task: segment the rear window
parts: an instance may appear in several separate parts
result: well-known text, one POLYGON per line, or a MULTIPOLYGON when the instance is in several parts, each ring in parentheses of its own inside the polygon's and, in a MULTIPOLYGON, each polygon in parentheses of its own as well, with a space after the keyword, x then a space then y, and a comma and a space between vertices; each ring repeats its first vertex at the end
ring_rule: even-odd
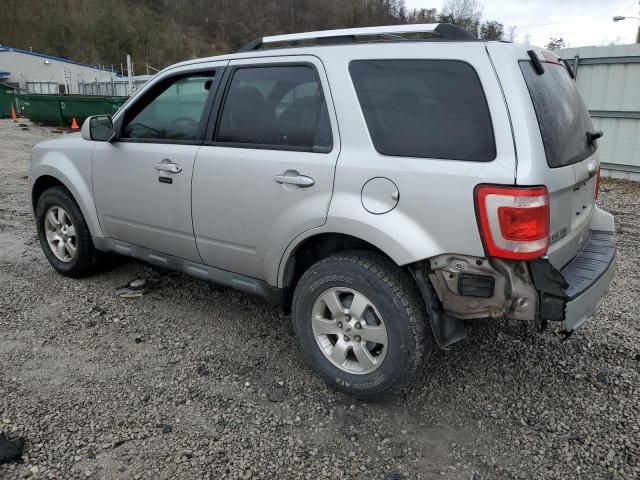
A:
POLYGON ((582 161, 594 153, 598 144, 589 145, 587 138, 587 132, 593 132, 593 127, 589 113, 579 94, 576 86, 564 66, 551 63, 544 63, 545 71, 542 75, 538 75, 530 61, 520 61, 520 67, 523 73, 536 114, 545 150, 548 165, 553 168, 565 166, 582 161))
POLYGON ((488 105, 479 79, 474 69, 468 63, 452 60, 368 60, 350 62, 350 71, 361 107, 375 148, 382 155, 477 161, 492 161, 496 155, 494 136, 488 105))

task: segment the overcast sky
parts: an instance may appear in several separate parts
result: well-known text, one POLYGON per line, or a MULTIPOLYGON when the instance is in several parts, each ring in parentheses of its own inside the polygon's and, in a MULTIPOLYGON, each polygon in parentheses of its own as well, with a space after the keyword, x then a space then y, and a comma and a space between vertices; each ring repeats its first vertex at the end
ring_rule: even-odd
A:
MULTIPOLYGON (((552 36, 563 37, 568 46, 605 45, 614 42, 625 44, 635 42, 638 20, 630 19, 614 23, 611 18, 616 15, 640 16, 638 0, 482 0, 484 5, 483 19, 498 20, 506 26, 517 26, 517 41, 523 42, 526 35, 530 35, 530 44, 544 46, 552 36)), ((439 13, 442 9, 443 0, 405 0, 407 8, 437 8, 439 13)))

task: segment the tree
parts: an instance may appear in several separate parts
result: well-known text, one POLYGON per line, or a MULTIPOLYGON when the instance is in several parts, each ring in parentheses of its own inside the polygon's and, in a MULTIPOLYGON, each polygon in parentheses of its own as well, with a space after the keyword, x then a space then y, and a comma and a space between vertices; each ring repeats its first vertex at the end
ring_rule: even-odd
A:
POLYGON ((479 0, 447 0, 443 7, 442 13, 439 19, 441 23, 451 23, 460 27, 468 31, 474 35, 478 35, 478 27, 481 21, 483 6, 479 0))
POLYGON ((419 9, 415 9, 407 15, 407 23, 415 24, 428 23, 435 23, 437 20, 436 9, 430 9, 423 8, 419 9))
POLYGON ((508 28, 508 32, 506 35, 506 39, 511 42, 515 43, 517 39, 518 35, 517 34, 517 26, 511 26, 509 27, 508 28))
POLYGON ((548 43, 545 48, 549 50, 557 50, 565 47, 566 46, 564 41, 562 37, 551 37, 548 43))
POLYGON ((408 12, 404 0, 118 0, 0 0, 0 14, 2 21, 0 31, 0 44, 66 57, 86 63, 106 65, 119 71, 127 53, 131 54, 138 72, 143 71, 145 63, 157 69, 191 57, 201 57, 236 51, 250 40, 267 35, 338 28, 409 23, 434 23, 436 14, 431 8, 408 12))
POLYGON ((499 22, 494 20, 485 22, 481 25, 480 32, 480 38, 486 40, 503 40, 504 36, 504 28, 503 24, 499 22))

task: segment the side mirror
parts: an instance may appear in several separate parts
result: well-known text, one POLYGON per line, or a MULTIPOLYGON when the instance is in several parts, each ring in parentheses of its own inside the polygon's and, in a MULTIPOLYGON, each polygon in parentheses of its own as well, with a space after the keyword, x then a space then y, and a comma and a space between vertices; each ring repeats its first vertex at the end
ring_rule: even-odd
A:
POLYGON ((100 115, 96 116, 88 117, 84 122, 81 129, 82 138, 89 141, 96 141, 109 142, 115 135, 112 119, 109 115, 100 115))

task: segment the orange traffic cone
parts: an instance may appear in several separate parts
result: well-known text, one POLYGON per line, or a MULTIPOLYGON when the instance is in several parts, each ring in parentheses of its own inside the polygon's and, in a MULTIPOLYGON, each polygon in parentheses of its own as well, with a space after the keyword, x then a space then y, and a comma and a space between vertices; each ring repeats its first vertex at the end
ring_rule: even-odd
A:
POLYGON ((17 115, 13 105, 12 103, 11 108, 11 119, 15 122, 17 122, 17 115))
POLYGON ((80 128, 77 123, 75 117, 73 117, 72 120, 71 129, 74 130, 80 130, 80 128))

